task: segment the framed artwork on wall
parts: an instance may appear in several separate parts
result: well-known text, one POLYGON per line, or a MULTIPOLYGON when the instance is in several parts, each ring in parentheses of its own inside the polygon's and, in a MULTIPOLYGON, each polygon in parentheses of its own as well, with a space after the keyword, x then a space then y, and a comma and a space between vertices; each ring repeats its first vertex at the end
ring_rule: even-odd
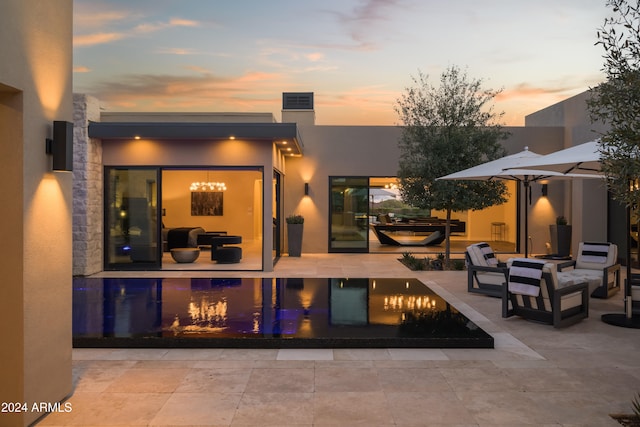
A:
POLYGON ((201 191, 193 191, 191 194, 191 216, 223 216, 223 192, 201 191))

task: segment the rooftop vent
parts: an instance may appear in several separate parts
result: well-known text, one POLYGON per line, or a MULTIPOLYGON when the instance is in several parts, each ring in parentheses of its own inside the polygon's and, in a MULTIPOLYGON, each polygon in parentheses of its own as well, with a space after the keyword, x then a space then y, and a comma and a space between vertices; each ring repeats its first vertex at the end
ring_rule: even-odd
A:
POLYGON ((289 93, 283 93, 283 110, 313 110, 313 92, 291 92, 289 93))

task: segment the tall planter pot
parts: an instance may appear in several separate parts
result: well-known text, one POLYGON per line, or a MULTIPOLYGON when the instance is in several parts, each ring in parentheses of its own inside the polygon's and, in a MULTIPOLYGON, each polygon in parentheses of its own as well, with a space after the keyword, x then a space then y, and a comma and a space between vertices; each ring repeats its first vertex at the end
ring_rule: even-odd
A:
POLYGON ((552 250, 553 254, 564 257, 569 256, 571 252, 572 225, 550 225, 550 233, 552 250))
POLYGON ((291 257, 301 257, 302 244, 303 228, 304 224, 288 223, 287 228, 288 255, 291 257))

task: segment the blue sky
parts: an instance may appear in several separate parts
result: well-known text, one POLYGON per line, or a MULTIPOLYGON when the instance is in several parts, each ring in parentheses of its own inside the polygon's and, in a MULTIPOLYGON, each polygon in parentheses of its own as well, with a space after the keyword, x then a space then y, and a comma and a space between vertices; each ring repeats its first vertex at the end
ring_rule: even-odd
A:
POLYGON ((584 91, 602 81, 602 47, 595 46, 597 29, 609 13, 602 0, 390 0, 138 0, 74 0, 74 91, 98 96, 107 111, 162 111, 271 112, 280 119, 282 91, 314 92, 317 125, 398 125, 394 104, 419 70, 428 75, 435 86, 442 71, 451 64, 465 69, 471 78, 484 80, 484 87, 504 90, 495 103, 496 111, 504 111, 503 124, 523 125, 525 115, 584 91))

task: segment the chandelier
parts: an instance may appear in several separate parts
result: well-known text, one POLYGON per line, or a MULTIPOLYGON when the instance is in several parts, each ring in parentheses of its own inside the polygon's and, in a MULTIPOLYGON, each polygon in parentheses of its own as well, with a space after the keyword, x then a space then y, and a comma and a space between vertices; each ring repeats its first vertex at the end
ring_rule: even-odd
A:
POLYGON ((227 189, 224 182, 192 182, 190 186, 190 191, 224 191, 227 189))

